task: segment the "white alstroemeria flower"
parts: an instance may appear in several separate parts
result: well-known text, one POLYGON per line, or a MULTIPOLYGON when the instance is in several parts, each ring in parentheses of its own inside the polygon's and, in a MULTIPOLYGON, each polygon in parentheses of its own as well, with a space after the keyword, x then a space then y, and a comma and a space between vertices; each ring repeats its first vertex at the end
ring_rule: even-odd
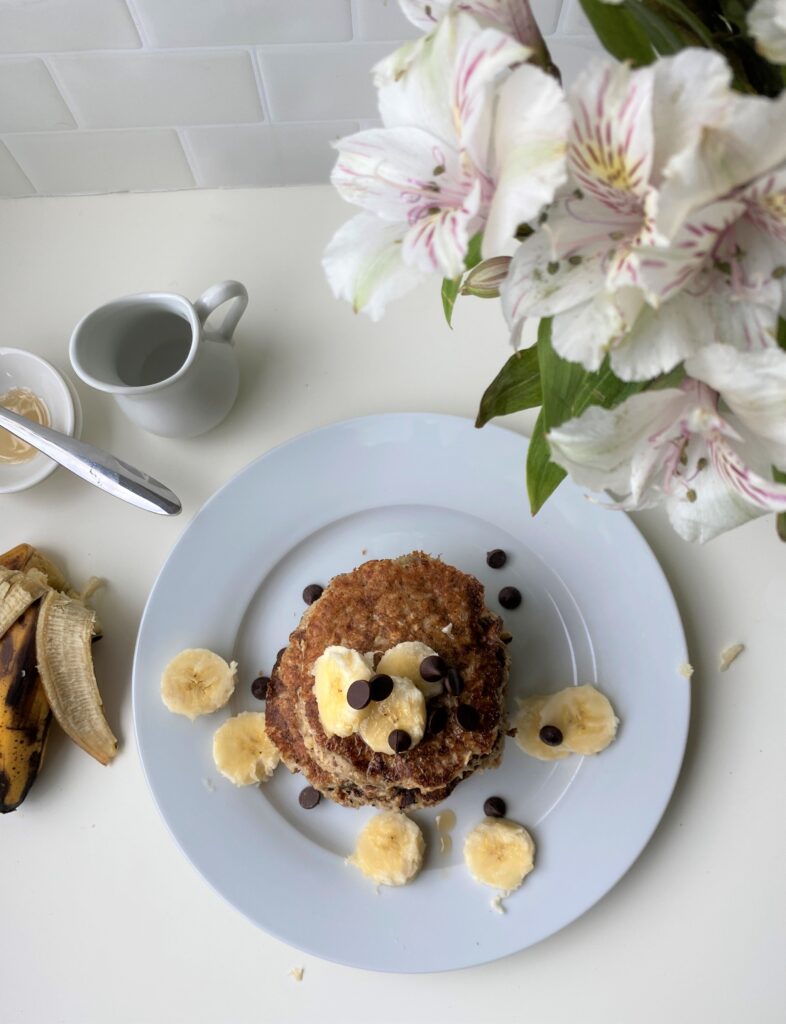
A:
MULTIPOLYGON (((785 144, 760 145, 769 155, 760 159, 735 150, 732 140, 746 134, 723 119, 742 109, 730 88, 730 74, 723 58, 707 51, 689 50, 637 71, 609 62, 595 63, 579 79, 568 97, 573 117, 568 149, 569 166, 578 189, 553 203, 543 229, 523 243, 515 255, 508 280, 502 290, 503 309, 516 337, 524 316, 553 316, 552 342, 557 353, 594 371, 608 354, 614 372, 624 380, 646 380, 668 371, 717 336, 728 342, 736 331, 740 347, 754 348, 774 344, 784 289, 774 283, 784 259, 782 243, 786 238, 786 176, 767 165, 785 144), (692 173, 705 157, 697 140, 715 132, 725 170, 713 171, 721 196, 706 187, 706 175, 692 173), (659 219, 672 183, 697 178, 694 198, 682 187, 671 194, 671 209, 684 217, 663 232, 659 219), (756 165, 767 169, 751 183, 742 177, 756 165)), ((752 118, 762 121, 758 97, 740 100, 753 103, 752 118)), ((773 116, 773 101, 761 101, 768 105, 767 122, 773 116)))
MULTIPOLYGON (((380 260, 372 242, 363 250, 374 262, 374 274, 366 273, 354 253, 350 259, 345 244, 355 229, 346 228, 326 251, 325 266, 333 292, 379 317, 387 300, 418 279, 413 270, 453 278, 462 273, 469 240, 490 219, 492 238, 510 238, 520 221, 535 216, 565 178, 564 141, 568 119, 561 89, 553 79, 536 68, 522 64, 530 52, 506 34, 483 27, 463 12, 445 16, 408 64, 394 75, 382 70, 378 76, 380 108, 385 127, 357 133, 336 143, 339 155, 331 180, 342 196, 396 228, 375 235, 387 256, 380 260), (492 129, 496 124, 507 136, 506 146, 493 146, 492 129), (504 75, 497 108, 495 115, 495 86, 504 75)), ((356 219, 357 226, 370 223, 356 219)))
POLYGON ((786 0, 757 0, 747 14, 748 30, 755 41, 757 51, 766 59, 775 64, 786 64, 786 0))
POLYGON ((686 540, 702 542, 767 512, 786 512, 786 486, 772 482, 768 455, 740 417, 719 413, 717 392, 697 380, 687 379, 681 388, 650 391, 634 395, 610 411, 591 405, 582 415, 548 432, 552 458, 579 484, 597 492, 608 491, 614 499, 613 507, 634 510, 665 504, 673 528, 686 540))
POLYGON ((539 34, 528 0, 434 0, 399 0, 400 7, 408 20, 422 30, 428 32, 432 30, 444 16, 451 12, 462 11, 472 15, 482 24, 495 27, 507 33, 525 45, 532 45, 535 40, 533 33, 539 34))

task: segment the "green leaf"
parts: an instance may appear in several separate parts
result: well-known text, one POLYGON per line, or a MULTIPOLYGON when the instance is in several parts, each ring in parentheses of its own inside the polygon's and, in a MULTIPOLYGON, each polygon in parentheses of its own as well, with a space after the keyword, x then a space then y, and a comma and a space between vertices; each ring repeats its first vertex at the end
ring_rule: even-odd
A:
POLYGON ((539 362, 537 348, 533 347, 515 352, 508 360, 486 390, 482 398, 475 425, 480 428, 494 417, 540 406, 542 402, 539 362))
POLYGON ((467 270, 471 269, 481 262, 482 256, 481 252, 482 246, 482 233, 478 232, 470 239, 464 262, 467 270))
MULTIPOLYGON (((555 351, 551 343, 551 318, 540 320, 537 346, 543 404, 530 445, 527 468, 527 481, 531 508, 534 515, 566 475, 562 469, 551 461, 546 436, 549 430, 581 414, 591 405, 611 408, 649 386, 648 382, 623 382, 612 372, 607 359, 597 372, 586 371, 580 364, 564 360, 555 351)), ((669 384, 679 381, 679 368, 666 378, 669 384)))
POLYGON ((581 0, 581 5, 599 40, 608 52, 620 60, 631 60, 635 67, 652 63, 657 56, 647 34, 631 16, 625 6, 615 6, 604 3, 600 0, 581 0))
POLYGON ((708 48, 713 49, 717 48, 711 32, 698 15, 682 0, 658 0, 658 6, 667 10, 677 19, 696 37, 694 42, 708 48))
POLYGON ((777 333, 777 343, 782 349, 786 350, 786 319, 780 317, 778 318, 777 333))
MULTIPOLYGON (((776 515, 776 531, 778 536, 781 541, 786 542, 786 511, 776 515)), ((786 473, 773 466, 773 478, 776 483, 786 484, 786 473)))
POLYGON ((636 0, 628 0, 624 7, 644 32, 659 55, 665 56, 675 54, 695 41, 689 36, 680 31, 668 19, 636 0))
POLYGON ((532 515, 536 515, 543 505, 566 476, 566 471, 551 461, 548 445, 545 437, 544 414, 542 409, 539 414, 529 442, 526 471, 528 496, 532 515))
POLYGON ((441 295, 444 314, 448 325, 452 330, 452 316, 456 300, 458 296, 462 278, 461 275, 453 279, 444 278, 442 284, 441 295))
POLYGON ((605 408, 611 408, 647 387, 648 382, 623 382, 613 373, 607 358, 598 371, 591 372, 586 370, 579 364, 564 360, 556 353, 551 344, 551 318, 540 320, 538 332, 538 347, 546 431, 580 415, 591 405, 599 405, 605 408))

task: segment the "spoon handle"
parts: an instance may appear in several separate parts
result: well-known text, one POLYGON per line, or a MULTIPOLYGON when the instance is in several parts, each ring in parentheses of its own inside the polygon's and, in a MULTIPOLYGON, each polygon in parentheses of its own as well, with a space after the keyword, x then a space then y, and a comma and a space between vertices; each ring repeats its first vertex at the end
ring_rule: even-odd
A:
POLYGON ((179 499, 170 489, 149 475, 118 459, 106 451, 47 427, 41 426, 0 406, 0 426, 37 449, 76 475, 99 488, 141 509, 163 515, 177 515, 182 507, 179 499))

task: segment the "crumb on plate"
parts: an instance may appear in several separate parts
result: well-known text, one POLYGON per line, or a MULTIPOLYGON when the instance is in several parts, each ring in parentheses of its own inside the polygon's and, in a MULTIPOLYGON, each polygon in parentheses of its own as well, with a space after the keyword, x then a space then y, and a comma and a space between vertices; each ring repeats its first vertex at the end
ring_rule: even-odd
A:
POLYGON ((684 678, 690 680, 694 672, 694 669, 692 665, 686 662, 684 662, 679 665, 678 670, 679 674, 684 678))
POLYGON ((502 901, 506 894, 502 892, 499 892, 490 900, 490 906, 493 911, 500 914, 508 913, 502 901))
POLYGON ((294 981, 299 982, 303 981, 304 971, 304 967, 300 966, 295 966, 288 972, 291 978, 292 977, 294 981))

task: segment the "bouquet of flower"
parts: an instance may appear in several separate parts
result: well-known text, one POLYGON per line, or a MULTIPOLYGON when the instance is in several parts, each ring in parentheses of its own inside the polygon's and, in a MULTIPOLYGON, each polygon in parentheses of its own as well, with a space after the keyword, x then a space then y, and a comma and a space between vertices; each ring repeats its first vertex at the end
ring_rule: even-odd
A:
POLYGON ((426 33, 375 66, 382 126, 340 139, 332 182, 344 198, 364 209, 333 236, 323 260, 334 293, 378 320, 387 304, 431 274, 439 275, 448 323, 458 296, 499 297, 515 350, 482 397, 477 424, 517 410, 540 407, 528 454, 527 485, 534 514, 567 474, 592 491, 605 492, 611 507, 631 510, 665 505, 672 525, 683 538, 702 541, 764 513, 776 513, 780 537, 786 539, 786 71, 786 0, 580 0, 609 57, 591 63, 566 94, 526 0, 399 0, 406 16, 426 33), (538 331, 521 330, 532 319, 538 331))

